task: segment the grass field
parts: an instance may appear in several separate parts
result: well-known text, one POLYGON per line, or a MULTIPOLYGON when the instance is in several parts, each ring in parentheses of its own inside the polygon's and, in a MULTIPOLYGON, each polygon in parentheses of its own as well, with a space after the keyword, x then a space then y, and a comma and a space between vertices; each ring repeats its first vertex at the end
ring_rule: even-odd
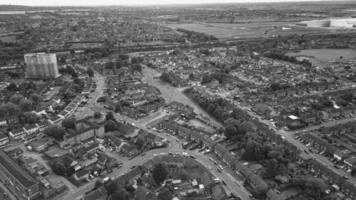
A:
POLYGON ((16 36, 2 36, 1 38, 0 36, 0 41, 7 43, 14 43, 18 40, 16 40, 16 36))
POLYGON ((180 28, 193 31, 205 33, 209 35, 212 35, 220 39, 228 39, 235 38, 233 39, 243 38, 264 37, 268 37, 280 35, 297 34, 309 33, 318 32, 322 29, 315 29, 296 26, 293 24, 288 24, 284 22, 269 22, 267 23, 250 23, 238 24, 216 23, 195 23, 173 24, 165 24, 169 27, 175 29, 180 28))
POLYGON ((340 60, 340 57, 342 57, 342 60, 349 60, 356 59, 356 51, 352 49, 309 49, 305 50, 302 50, 298 52, 293 52, 286 54, 290 56, 295 56, 298 58, 307 59, 311 61, 312 63, 320 65, 327 65, 328 63, 340 60))

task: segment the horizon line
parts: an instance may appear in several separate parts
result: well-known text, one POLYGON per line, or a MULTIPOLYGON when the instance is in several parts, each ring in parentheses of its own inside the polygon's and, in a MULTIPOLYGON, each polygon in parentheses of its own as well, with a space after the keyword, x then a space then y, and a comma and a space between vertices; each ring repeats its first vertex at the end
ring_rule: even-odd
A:
POLYGON ((172 6, 193 5, 206 5, 233 4, 260 4, 273 3, 271 4, 278 3, 332 3, 356 3, 355 1, 349 0, 342 0, 338 1, 330 0, 293 0, 289 1, 281 0, 253 0, 249 2, 244 1, 242 2, 233 2, 229 1, 221 2, 189 2, 179 3, 180 2, 173 3, 153 3, 131 4, 124 3, 106 4, 92 4, 86 5, 78 4, 55 4, 51 5, 43 4, 38 5, 34 4, 35 5, 23 4, 0 4, 0 6, 15 6, 36 7, 105 7, 116 6, 133 7, 166 6, 172 6))

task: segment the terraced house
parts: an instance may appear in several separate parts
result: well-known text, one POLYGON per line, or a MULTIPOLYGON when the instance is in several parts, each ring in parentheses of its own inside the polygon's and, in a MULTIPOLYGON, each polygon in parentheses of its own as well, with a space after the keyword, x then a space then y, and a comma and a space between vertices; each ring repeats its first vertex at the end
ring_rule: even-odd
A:
POLYGON ((17 199, 22 200, 32 200, 37 198, 41 196, 41 190, 40 192, 39 182, 33 177, 24 169, 20 166, 11 158, 4 152, 0 150, 0 180, 11 192, 17 199))

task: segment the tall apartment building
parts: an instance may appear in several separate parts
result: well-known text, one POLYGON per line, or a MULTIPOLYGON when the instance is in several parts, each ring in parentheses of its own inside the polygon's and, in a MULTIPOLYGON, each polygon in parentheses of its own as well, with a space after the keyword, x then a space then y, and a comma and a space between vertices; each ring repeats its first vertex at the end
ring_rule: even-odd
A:
POLYGON ((10 191, 17 199, 22 200, 32 200, 38 198, 41 194, 40 188, 39 186, 39 182, 33 177, 14 160, 10 157, 4 152, 0 150, 0 180, 10 191))
POLYGON ((59 75, 57 63, 56 54, 50 53, 52 54, 42 53, 30 53, 32 54, 28 54, 24 55, 24 57, 26 65, 26 78, 42 79, 46 79, 57 78, 59 75))

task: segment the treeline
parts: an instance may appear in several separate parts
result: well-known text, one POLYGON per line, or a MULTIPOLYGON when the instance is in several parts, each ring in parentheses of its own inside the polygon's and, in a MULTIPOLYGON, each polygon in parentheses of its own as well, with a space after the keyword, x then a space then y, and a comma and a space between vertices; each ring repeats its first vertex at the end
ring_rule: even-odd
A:
POLYGON ((177 31, 181 32, 186 34, 186 36, 189 40, 193 42, 212 41, 216 41, 218 40, 215 36, 209 35, 202 33, 193 31, 180 28, 178 28, 177 31))
POLYGON ((283 53, 275 52, 269 52, 262 54, 266 57, 278 60, 281 60, 293 63, 302 65, 306 67, 311 67, 312 65, 312 63, 308 60, 304 59, 301 61, 296 58, 297 57, 292 56, 288 56, 283 53))

